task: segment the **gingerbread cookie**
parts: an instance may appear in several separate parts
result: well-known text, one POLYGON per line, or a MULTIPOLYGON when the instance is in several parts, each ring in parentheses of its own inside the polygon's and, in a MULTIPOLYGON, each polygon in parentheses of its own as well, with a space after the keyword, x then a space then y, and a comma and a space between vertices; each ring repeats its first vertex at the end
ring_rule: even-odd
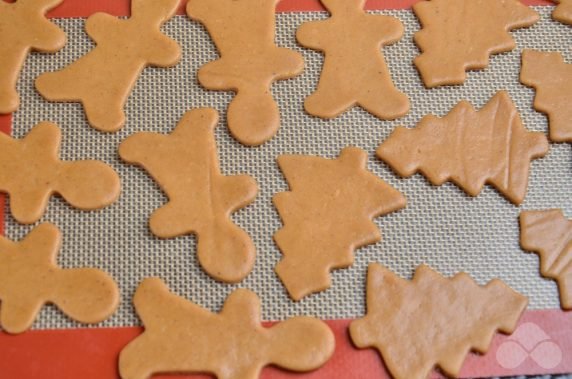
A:
POLYGON ((552 0, 559 4, 555 9, 553 13, 552 12, 552 17, 556 20, 560 22, 572 25, 572 0, 552 0))
POLYGON ((466 78, 466 70, 485 69, 488 65, 489 55, 509 51, 515 49, 515 43, 508 31, 529 26, 539 21, 539 14, 532 9, 516 0, 425 0, 414 4, 413 9, 423 28, 414 34, 414 40, 422 52, 414 61, 427 88, 431 88, 443 85, 462 84, 466 78))
POLYGON ((119 303, 119 293, 115 282, 103 271, 91 268, 71 269, 61 269, 56 264, 56 256, 61 244, 61 234, 57 227, 45 222, 33 229, 23 240, 16 243, 0 236, 0 324, 5 331, 15 334, 23 332, 30 328, 43 305, 47 303, 52 303, 74 320, 85 323, 97 323, 103 321, 114 313, 119 303))
POLYGON ((543 276, 557 281, 560 293, 560 300, 562 308, 566 310, 572 310, 572 220, 567 220, 564 216, 561 210, 555 209, 554 210, 538 211, 523 211, 520 216, 521 238, 521 245, 523 249, 535 252, 540 256, 540 271, 543 276))
POLYGON ((254 263, 255 248, 249 236, 231 221, 230 214, 252 202, 257 194, 257 183, 249 176, 225 176, 220 173, 213 131, 219 119, 215 109, 194 109, 186 113, 173 132, 169 135, 144 132, 135 134, 122 142, 119 149, 122 160, 140 165, 156 180, 169 198, 169 202, 150 217, 150 228, 155 235, 162 238, 171 238, 196 232, 198 240, 197 254, 200 264, 208 274, 219 280, 230 282, 239 282, 250 272, 254 263))
POLYGON ((36 81, 36 89, 47 99, 53 101, 76 101, 82 103, 90 126, 102 131, 111 132, 121 129, 125 122, 124 105, 140 74, 146 66, 170 67, 178 63, 180 56, 180 46, 160 31, 160 27, 175 14, 179 0, 131 0, 131 17, 127 19, 120 19, 104 13, 96 13, 86 20, 86 32, 98 45, 87 54, 60 71, 41 74, 36 81))
POLYGON ((381 354, 387 368, 395 379, 425 379, 437 365, 449 376, 458 377, 465 357, 471 349, 483 354, 487 351, 495 332, 512 333, 528 303, 526 298, 514 291, 496 278, 484 286, 479 286, 466 273, 460 273, 449 279, 443 277, 425 265, 419 266, 411 282, 400 278, 379 264, 371 264, 368 271, 367 286, 367 313, 365 317, 350 323, 350 335, 357 348, 375 348, 381 354))
POLYGON ((34 127, 22 140, 16 140, 5 134, 0 133, 0 192, 8 193, 10 197, 10 207, 13 217, 20 223, 30 224, 39 220, 44 213, 51 195, 55 193, 60 194, 70 205, 83 210, 93 210, 105 207, 116 201, 120 193, 120 180, 114 170, 102 162, 96 161, 77 161, 71 162, 59 160, 58 155, 61 138, 61 132, 55 124, 44 122, 34 127))
POLYGON ((515 106, 506 91, 499 91, 481 110, 476 111, 470 103, 463 101, 457 104, 449 114, 442 118, 431 115, 425 116, 415 129, 397 128, 377 150, 378 157, 386 162, 401 176, 408 177, 420 171, 433 185, 440 185, 448 181, 453 182, 472 196, 478 196, 486 183, 490 184, 517 205, 522 203, 527 191, 530 160, 546 155, 549 148, 547 139, 542 133, 530 132, 525 129, 515 106))
POLYGON ((63 31, 45 17, 46 13, 60 4, 64 0, 19 0, 14 2, 0 1, 0 114, 6 114, 16 111, 19 105, 19 96, 16 90, 16 86, 20 71, 28 54, 32 50, 52 53, 58 51, 65 45, 66 37, 63 31))
POLYGON ((263 367, 271 364, 295 371, 309 371, 319 368, 333 355, 335 343, 333 333, 322 321, 308 317, 294 317, 266 329, 260 323, 260 302, 255 293, 245 289, 239 289, 230 294, 219 314, 212 313, 185 299, 171 293, 159 278, 151 278, 143 281, 135 293, 134 302, 135 308, 145 327, 144 333, 127 345, 120 354, 119 363, 120 376, 124 379, 149 379, 155 373, 207 373, 215 375, 219 379, 257 379, 263 367))
POLYGON ((342 150, 339 158, 333 160, 313 156, 287 155, 278 157, 278 163, 288 182, 291 191, 276 194, 273 199, 275 205, 284 224, 283 228, 276 232, 274 238, 284 257, 276 266, 276 272, 286 287, 292 299, 299 300, 309 294, 327 289, 331 286, 330 270, 347 267, 354 263, 353 251, 362 246, 380 241, 382 236, 373 221, 375 217, 390 213, 405 207, 406 199, 401 193, 367 170, 367 153, 360 149, 351 147, 342 150))
POLYGON ((531 50, 524 50, 522 54, 522 65, 520 77, 521 82, 526 85, 536 89, 536 96, 534 102, 535 109, 548 115, 550 126, 550 139, 555 142, 572 142, 572 87, 570 84, 572 81, 572 64, 566 64, 559 52, 542 52, 531 50))
POLYGON ((275 7, 279 0, 188 0, 187 11, 189 17, 204 24, 216 45, 221 58, 205 65, 198 71, 198 79, 205 88, 213 90, 235 90, 236 95, 230 104, 227 113, 227 121, 231 134, 240 142, 246 145, 259 145, 271 139, 278 131, 280 124, 279 109, 272 95, 270 87, 274 81, 287 79, 299 75, 303 70, 304 63, 300 53, 275 46, 275 7))
POLYGON ((381 119, 387 120, 397 118, 406 114, 409 109, 409 101, 406 95, 396 89, 392 81, 380 47, 397 42, 403 36, 403 26, 397 18, 388 16, 367 14, 364 10, 365 0, 320 0, 333 16, 326 20, 303 23, 297 32, 297 40, 303 46, 324 52, 325 60, 320 80, 316 91, 305 100, 305 109, 309 114, 324 118, 335 118, 357 104, 381 119))

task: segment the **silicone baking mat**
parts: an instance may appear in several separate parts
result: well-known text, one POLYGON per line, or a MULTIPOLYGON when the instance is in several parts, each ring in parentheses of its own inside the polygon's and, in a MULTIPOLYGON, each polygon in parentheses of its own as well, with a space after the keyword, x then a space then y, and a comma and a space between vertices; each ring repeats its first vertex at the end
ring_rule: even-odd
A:
MULTIPOLYGON (((232 93, 203 90, 197 82, 195 73, 203 64, 217 58, 216 49, 203 27, 184 16, 175 16, 164 28, 164 32, 179 42, 183 50, 182 62, 170 69, 147 68, 140 78, 126 108, 127 124, 119 133, 101 133, 89 127, 80 104, 47 102, 34 90, 33 81, 40 73, 60 69, 93 48, 93 43, 85 33, 83 17, 53 19, 68 35, 68 44, 56 55, 32 54, 27 61, 18 84, 23 103, 12 119, 12 136, 22 137, 37 123, 44 120, 58 123, 63 133, 61 156, 65 160, 98 159, 111 164, 121 176, 123 190, 119 201, 109 208, 94 212, 76 211, 58 198, 53 198, 42 221, 54 222, 62 231, 64 240, 57 262, 64 267, 98 267, 110 273, 121 287, 122 302, 117 314, 97 327, 127 327, 140 325, 130 301, 136 286, 144 277, 159 276, 177 293, 213 311, 217 311, 232 290, 241 286, 255 291, 262 300, 264 320, 279 320, 302 313, 333 321, 361 317, 365 311, 365 276, 368 263, 379 262, 403 277, 410 278, 416 266, 424 262, 447 276, 464 270, 482 284, 496 277, 527 296, 532 310, 559 309, 558 293, 555 283, 538 276, 538 256, 524 253, 519 246, 518 214, 525 209, 562 208, 568 217, 572 217, 572 150, 569 144, 552 144, 549 155, 532 163, 528 195, 522 207, 514 206, 489 186, 475 199, 450 183, 436 188, 419 175, 401 180, 372 153, 397 125, 412 127, 427 113, 444 116, 459 100, 468 100, 480 109, 499 89, 507 90, 516 104, 526 127, 531 130, 547 132, 547 118, 531 108, 535 92, 519 83, 520 53, 523 48, 562 52, 566 60, 572 61, 572 29, 551 19, 552 6, 536 6, 542 20, 532 27, 513 32, 518 48, 509 53, 492 56, 487 70, 469 73, 466 85, 428 90, 424 88, 411 61, 419 53, 411 37, 420 27, 411 9, 377 9, 372 12, 397 17, 405 25, 405 34, 399 42, 385 49, 384 53, 396 86, 411 98, 411 112, 397 121, 382 121, 356 107, 335 120, 326 121, 310 116, 303 111, 303 100, 315 89, 323 61, 322 54, 298 46, 293 35, 302 22, 327 18, 324 11, 299 11, 313 2, 284 1, 295 11, 277 13, 277 44, 303 53, 306 65, 302 76, 274 84, 273 93, 281 109, 282 127, 274 139, 260 147, 248 149, 232 139, 225 125, 225 112, 232 93), (147 221, 149 215, 166 201, 165 195, 142 169, 122 163, 117 155, 117 145, 126 137, 141 130, 169 133, 187 110, 199 107, 215 107, 222 118, 216 132, 221 170, 225 175, 246 173, 255 177, 259 185, 259 194, 254 204, 236 213, 232 219, 252 236, 257 248, 256 264, 251 274, 237 286, 215 282, 200 269, 195 254, 195 237, 189 236, 166 240, 157 239, 149 231, 147 221), (273 270, 281 255, 271 237, 282 225, 270 199, 275 193, 287 190, 287 185, 276 164, 276 157, 284 153, 309 154, 332 158, 348 145, 361 147, 370 154, 369 169, 405 194, 408 201, 407 209, 375 220, 382 232, 382 242, 355 251, 355 263, 350 269, 334 271, 332 289, 292 303, 273 270)), ((33 328, 67 330, 85 327, 71 321, 53 307, 47 305, 40 314, 33 328)), ((6 204, 5 235, 13 240, 23 237, 33 227, 19 225, 11 218, 6 204)), ((570 352, 560 345, 562 371, 571 358, 570 352)), ((549 370, 528 371, 523 368, 517 373, 560 372, 557 364, 549 370)), ((570 314, 555 310, 567 323, 572 330, 570 314)), ((471 375, 487 374, 477 368, 471 375)))

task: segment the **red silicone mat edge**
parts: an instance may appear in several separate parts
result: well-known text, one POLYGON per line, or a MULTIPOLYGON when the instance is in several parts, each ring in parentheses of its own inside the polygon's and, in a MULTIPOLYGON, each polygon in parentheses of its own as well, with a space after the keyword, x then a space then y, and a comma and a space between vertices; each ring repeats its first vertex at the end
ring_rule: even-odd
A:
MULTIPOLYGON (((0 333, 0 378, 15 379, 77 379, 117 379, 117 355, 126 344, 142 332, 140 327, 123 328, 76 329, 32 331, 16 336, 0 333)), ((512 336, 496 335, 488 353, 483 356, 471 354, 466 358, 461 377, 550 374, 572 372, 572 313, 555 310, 527 311, 521 319, 516 333, 512 336), (506 366, 517 365, 511 368, 502 367, 506 366)), ((292 374, 273 368, 264 369, 262 379, 326 379, 343 378, 348 379, 389 378, 378 355, 373 349, 359 350, 355 349, 348 338, 347 329, 350 320, 328 320, 327 322, 335 334, 337 345, 335 355, 322 369, 306 374, 292 374)), ((129 2, 124 0, 66 0, 62 5, 51 12, 49 17, 87 17, 98 10, 121 16, 129 15, 129 2)), ((318 0, 282 0, 277 9, 282 12, 323 10, 318 0)), ((368 0, 366 9, 407 9, 418 0, 368 0)), ((0 115, 0 132, 11 134, 11 115, 0 115)), ((0 194, 0 233, 3 234, 4 220, 4 196, 0 194)), ((553 3, 543 0, 524 0, 527 5, 547 5, 553 3)), ((177 378, 208 378, 211 376, 184 375, 177 378)), ((182 1, 178 14, 183 14, 186 1, 182 1)), ((154 376, 165 379, 173 376, 154 376)))

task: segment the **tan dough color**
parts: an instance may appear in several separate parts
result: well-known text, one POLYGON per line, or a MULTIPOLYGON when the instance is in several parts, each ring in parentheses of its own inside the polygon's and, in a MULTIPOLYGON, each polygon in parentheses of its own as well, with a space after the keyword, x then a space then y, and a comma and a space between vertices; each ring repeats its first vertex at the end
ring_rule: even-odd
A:
POLYGON ((214 109, 207 108, 188 111, 170 135, 142 132, 129 137, 121 143, 119 150, 122 160, 140 165, 155 179, 169 198, 169 202, 154 213, 150 219, 150 228, 155 235, 164 238, 171 238, 196 232, 198 240, 197 254, 200 264, 208 274, 219 280, 230 282, 239 282, 251 271, 255 257, 255 247, 248 234, 233 223, 230 218, 231 213, 251 203, 257 195, 257 184, 249 175, 225 176, 220 173, 214 136, 214 129, 218 121, 218 115, 214 109))
POLYGON ((168 67, 177 64, 180 58, 180 48, 177 43, 162 33, 159 28, 175 14, 179 0, 131 0, 132 16, 128 19, 120 19, 104 13, 97 13, 89 17, 86 22, 86 32, 98 45, 87 54, 60 71, 41 74, 36 81, 36 89, 47 99, 53 101, 76 101, 82 103, 90 126, 102 131, 111 132, 121 129, 125 122, 124 105, 135 84, 138 77, 146 66, 168 67))
POLYGON ((320 0, 333 16, 326 20, 303 23, 297 31, 297 40, 303 46, 325 52, 325 61, 317 90, 305 102, 305 109, 309 114, 324 118, 335 118, 357 104, 376 116, 386 120, 403 116, 409 111, 409 101, 406 95, 397 90, 393 83, 382 53, 380 50, 382 46, 397 42, 403 34, 403 26, 397 18, 383 15, 371 15, 364 11, 365 0, 320 0))
POLYGON ((535 252, 540 256, 540 272, 544 277, 551 278, 557 281, 559 286, 561 307, 566 310, 572 310, 572 220, 567 220, 564 216, 561 210, 554 209, 545 211, 523 211, 520 216, 521 238, 521 245, 523 249, 535 252))
POLYGON ((425 116, 415 129, 397 128, 377 150, 378 157, 387 163, 401 176, 408 177, 420 171, 433 184, 440 185, 448 181, 453 182, 472 196, 478 196, 486 183, 492 185, 512 202, 517 205, 523 202, 527 191, 530 160, 544 156, 548 151, 549 147, 547 139, 542 133, 526 131, 514 104, 505 91, 500 91, 479 111, 475 110, 471 104, 465 101, 458 103, 449 114, 442 118, 431 115, 425 116))
POLYGON ((13 3, 8 3, 0 0, 0 114, 6 114, 16 111, 19 105, 19 96, 16 90, 16 84, 23 64, 29 52, 33 50, 44 52, 56 52, 65 45, 66 37, 63 31, 45 17, 45 13, 59 5, 64 0, 19 0, 13 3))
POLYGON ((278 163, 288 182, 291 191, 276 194, 273 199, 284 225, 273 237, 284 256, 276 267, 276 272, 286 287, 292 299, 299 300, 309 294, 325 290, 331 286, 330 270, 347 267, 354 263, 354 249, 382 240, 379 229, 373 222, 374 218, 404 208, 406 204, 406 198, 391 186, 367 170, 367 153, 361 149, 351 147, 343 149, 338 159, 327 159, 313 156, 293 155, 286 155, 278 157, 278 163))
POLYGON ((219 379, 257 379, 263 367, 271 364, 295 371, 309 371, 319 368, 333 355, 335 344, 333 333, 322 321, 308 317, 294 317, 266 329, 260 323, 260 302, 255 293, 245 289, 238 289, 229 295, 220 314, 212 313, 187 300, 171 293, 159 278, 151 278, 143 281, 135 293, 134 302, 135 308, 145 327, 144 333, 126 346, 119 356, 119 369, 122 379, 147 379, 156 373, 212 373, 219 379))
POLYGON ((55 193, 60 194, 70 205, 83 210, 92 210, 102 208, 116 201, 120 193, 120 179, 113 169, 102 162, 89 160, 69 162, 59 160, 58 156, 61 138, 61 133, 58 127, 54 124, 43 122, 34 127, 22 140, 16 140, 5 134, 0 133, 0 192, 8 193, 10 197, 10 207, 13 217, 20 223, 30 224, 40 220, 47 206, 50 196, 55 193))
POLYGON ((29 329, 45 303, 53 303, 64 313, 76 321, 87 323, 97 323, 103 321, 114 313, 119 303, 119 292, 114 280, 101 270, 91 268, 69 269, 61 269, 56 264, 56 257, 61 245, 61 232, 52 224, 44 223, 33 229, 23 240, 16 243, 0 236, 0 326, 9 333, 21 333, 29 329))
POLYGON ((246 145, 259 145, 271 139, 278 131, 280 124, 280 116, 278 107, 272 95, 270 87, 274 81, 291 78, 302 73, 304 64, 302 57, 299 53, 275 46, 275 7, 279 0, 188 0, 187 11, 189 17, 205 25, 220 54, 220 59, 205 65, 198 72, 198 80, 205 88, 213 90, 235 90, 236 95, 230 104, 227 113, 227 121, 231 134, 240 142, 246 145))
POLYGON ((543 52, 531 50, 524 50, 522 54, 522 65, 520 77, 521 82, 526 85, 536 89, 536 96, 534 102, 534 108, 539 111, 548 114, 550 126, 550 139, 555 142, 572 142, 572 64, 566 64, 559 52, 543 52))
POLYGON ((472 350, 482 353, 486 352, 496 331, 512 333, 528 302, 526 298, 511 289, 498 279, 494 279, 485 286, 479 286, 466 273, 460 273, 449 279, 445 278, 427 266, 421 265, 416 271, 412 282, 400 278, 379 264, 371 264, 368 271, 367 284, 367 316, 350 323, 350 335, 355 345, 360 348, 374 348, 379 351, 389 371, 395 379, 425 379, 436 366, 440 367, 447 375, 457 377, 467 354, 472 350))
POLYGON ((414 39, 422 52, 414 61, 427 88, 431 88, 443 85, 462 84, 466 78, 466 70, 487 68, 490 54, 512 51, 516 45, 508 31, 518 28, 527 27, 539 21, 539 15, 531 8, 515 0, 424 0, 416 3, 413 8, 423 28, 414 34, 414 39))
POLYGON ((572 0, 553 0, 559 4, 556 8, 552 14, 552 17, 556 20, 560 22, 572 25, 572 0))

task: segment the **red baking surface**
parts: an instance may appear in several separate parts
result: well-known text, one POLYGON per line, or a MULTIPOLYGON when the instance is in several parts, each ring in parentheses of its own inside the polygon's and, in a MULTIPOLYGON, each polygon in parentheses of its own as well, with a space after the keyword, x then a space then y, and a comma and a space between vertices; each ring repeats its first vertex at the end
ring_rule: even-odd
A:
MULTIPOLYGON (((0 333, 0 379, 112 379, 119 378, 117 370, 117 357, 122 348, 143 330, 137 327, 124 328, 78 329, 32 331, 15 336, 0 333)), ((496 335, 488 353, 483 356, 471 354, 466 358, 461 377, 478 377, 518 375, 555 374, 572 372, 572 313, 556 309, 528 311, 523 316, 515 333, 511 336, 496 335)), ((289 378, 312 379, 360 379, 389 377, 377 352, 371 349, 356 350, 348 338, 347 327, 351 320, 327 320, 335 335, 337 344, 334 356, 323 368, 307 374, 293 374, 271 367, 264 370, 261 378, 266 379, 284 379, 289 378)), ((104 11, 116 15, 129 15, 129 0, 66 0, 62 5, 51 12, 50 17, 86 17, 97 11, 104 11)), ((318 0, 282 0, 277 9, 282 12, 323 10, 318 0)), ((407 9, 418 0, 368 0, 367 9, 407 9)), ((9 134, 11 129, 11 115, 0 115, 0 132, 9 134)), ((182 378, 212 378, 207 375, 170 375, 166 376, 154 376, 155 379, 182 378)), ((0 194, 0 232, 3 233, 4 207, 4 197, 0 194)), ((527 5, 547 5, 553 3, 543 0, 523 0, 527 5)), ((186 0, 182 0, 179 13, 183 13, 186 0)), ((433 377, 441 377, 437 372, 433 377)))

